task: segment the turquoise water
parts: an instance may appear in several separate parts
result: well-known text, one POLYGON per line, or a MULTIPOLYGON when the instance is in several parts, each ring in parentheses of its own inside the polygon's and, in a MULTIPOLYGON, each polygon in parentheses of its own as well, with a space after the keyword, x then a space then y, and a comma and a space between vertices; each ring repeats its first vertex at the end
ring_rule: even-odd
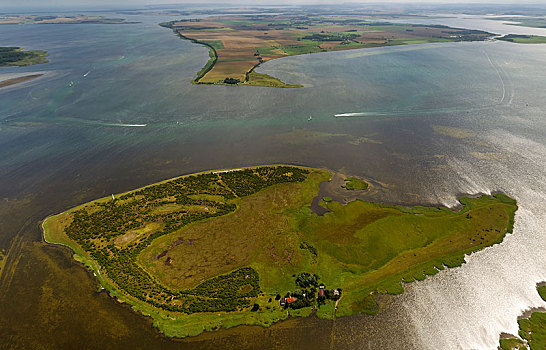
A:
POLYGON ((439 324, 454 324, 444 334, 441 348, 464 347, 490 348, 500 331, 514 331, 515 317, 524 307, 540 305, 531 291, 536 281, 546 278, 540 237, 544 238, 544 202, 545 120, 546 100, 545 77, 546 45, 525 46, 504 42, 434 44, 380 48, 299 56, 270 61, 258 69, 288 82, 305 84, 303 89, 287 89, 191 85, 190 81, 208 58, 207 49, 182 40, 156 24, 172 18, 157 16, 130 16, 143 23, 132 25, 90 25, 0 26, 0 43, 50 52, 50 64, 0 70, 0 74, 46 71, 44 78, 0 90, 0 223, 0 248, 11 249, 24 258, 18 263, 12 253, 9 258, 15 272, 1 277, 0 300, 14 299, 0 321, 1 336, 10 336, 14 343, 28 347, 38 340, 57 345, 67 331, 93 340, 103 327, 117 330, 106 334, 104 341, 153 347, 180 344, 163 341, 145 321, 101 294, 92 294, 94 279, 71 261, 69 252, 32 242, 40 241, 38 221, 46 216, 93 199, 185 173, 210 169, 274 163, 289 163, 323 167, 371 179, 384 185, 368 197, 388 202, 455 205, 458 194, 504 190, 520 200, 522 212, 520 241, 512 242, 510 265, 493 248, 482 258, 494 266, 506 265, 502 273, 494 271, 487 275, 490 287, 479 285, 482 261, 457 270, 465 277, 435 277, 426 288, 415 287, 395 310, 386 313, 391 320, 399 318, 406 326, 405 330, 390 326, 386 317, 346 319, 336 326, 315 320, 296 322, 292 327, 303 327, 303 334, 283 326, 266 331, 245 327, 196 340, 222 343, 228 338, 236 344, 302 344, 300 340, 320 348, 334 337, 339 347, 387 343, 387 347, 434 348, 440 346, 426 335, 435 333, 439 324), (489 287, 508 302, 502 309, 477 296, 477 286, 486 293, 489 287), (59 324, 47 338, 24 331, 31 322, 41 331, 49 329, 50 318, 59 324), (441 290, 448 303, 435 309, 425 291, 441 290), (41 303, 59 299, 73 302, 51 311, 41 303), (91 302, 94 308, 85 314, 98 320, 82 321, 79 312, 91 302), (485 322, 474 310, 486 309, 497 322, 485 322), (455 285, 460 289, 460 299, 446 292, 455 285), (444 311, 461 309, 461 304, 468 305, 463 315, 444 311), (483 323, 484 332, 464 327, 483 323), (529 247, 524 243, 530 236, 540 240, 529 247), (363 332, 380 324, 384 332, 363 332), (520 277, 523 290, 510 284, 520 277), (65 287, 63 280, 80 287, 65 287), (466 298, 479 300, 472 306, 466 298))

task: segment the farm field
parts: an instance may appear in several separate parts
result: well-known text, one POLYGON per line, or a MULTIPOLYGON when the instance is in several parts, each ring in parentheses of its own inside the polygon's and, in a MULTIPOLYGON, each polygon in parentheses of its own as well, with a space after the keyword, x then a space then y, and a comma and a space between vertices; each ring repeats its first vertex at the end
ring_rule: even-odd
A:
POLYGON ((371 21, 359 15, 306 16, 284 14, 280 15, 221 16, 168 22, 160 25, 170 28, 182 38, 207 46, 211 51, 210 60, 198 74, 193 83, 208 84, 245 85, 283 87, 300 87, 301 85, 286 84, 275 78, 266 78, 262 75, 252 75, 254 69, 260 64, 276 58, 312 53, 384 46, 445 42, 485 40, 492 35, 484 31, 452 28, 439 25, 398 24, 386 22, 371 21))
MULTIPOLYGON (((132 191, 100 199, 47 218, 42 224, 46 242, 66 245, 75 251, 75 258, 89 267, 112 296, 131 305, 134 309, 153 318, 154 324, 168 336, 182 337, 242 324, 270 325, 289 316, 307 316, 314 312, 322 318, 378 312, 380 307, 374 298, 377 293, 403 293, 402 282, 421 280, 447 267, 455 267, 464 263, 464 255, 501 242, 507 232, 512 231, 516 202, 503 194, 460 199, 462 207, 458 212, 442 207, 403 207, 356 200, 344 205, 325 197, 319 203, 330 211, 321 216, 311 211, 309 205, 319 192, 319 184, 331 178, 331 173, 325 170, 284 165, 275 165, 200 173, 168 180, 132 191)), ((349 178, 352 189, 365 188, 361 179, 349 178)))

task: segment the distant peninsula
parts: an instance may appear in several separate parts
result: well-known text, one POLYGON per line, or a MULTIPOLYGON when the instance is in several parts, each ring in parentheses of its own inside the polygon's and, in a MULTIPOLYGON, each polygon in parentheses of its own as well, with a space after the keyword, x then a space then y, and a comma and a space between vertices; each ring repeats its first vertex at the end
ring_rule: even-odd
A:
MULTIPOLYGON (((445 268, 463 265, 465 255, 500 242, 507 233, 512 231, 516 202, 504 194, 460 198, 462 208, 456 211, 443 207, 404 207, 357 200, 345 204, 326 198, 317 203, 328 211, 320 213, 313 212, 311 204, 319 195, 319 184, 332 178, 327 170, 286 165, 272 165, 199 173, 175 178, 128 192, 99 199, 45 219, 42 225, 45 242, 70 246, 76 259, 91 269, 104 289, 121 302, 125 302, 141 313, 152 317, 155 325, 169 337, 183 337, 243 324, 269 326, 288 317, 315 315, 326 319, 363 313, 374 314, 380 310, 375 298, 376 293, 403 293, 403 284, 423 279, 445 268)), ((366 188, 354 178, 347 180, 366 188)))
POLYGON ((546 37, 544 36, 528 35, 508 34, 501 37, 497 38, 499 40, 511 42, 521 44, 546 44, 546 37))
POLYGON ((472 41, 482 41, 491 38, 492 34, 484 31, 454 28, 441 25, 406 24, 375 21, 357 14, 335 15, 318 15, 310 14, 306 16, 285 13, 267 16, 257 15, 237 15, 177 20, 160 24, 171 29, 182 38, 208 47, 210 59, 197 75, 193 82, 199 84, 245 85, 290 88, 303 86, 296 84, 289 84, 269 75, 255 72, 255 68, 265 61, 288 56, 322 52, 386 46, 443 42, 472 41))
POLYGON ((101 16, 73 15, 66 15, 0 15, 0 25, 5 24, 72 24, 133 24, 139 22, 128 22, 121 18, 108 18, 101 16))

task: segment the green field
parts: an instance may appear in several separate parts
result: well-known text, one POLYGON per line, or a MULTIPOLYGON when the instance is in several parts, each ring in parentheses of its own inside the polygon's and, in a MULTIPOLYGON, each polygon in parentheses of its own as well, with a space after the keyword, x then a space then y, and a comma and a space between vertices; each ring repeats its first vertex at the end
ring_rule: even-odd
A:
POLYGON ((345 185, 341 186, 348 190, 366 190, 368 187, 368 183, 362 180, 355 177, 352 177, 345 179, 345 185))
POLYGON ((209 45, 215 49, 224 49, 224 46, 221 40, 205 40, 203 42, 209 45))
POLYGON ((546 37, 542 36, 528 35, 522 35, 510 34, 499 38, 497 39, 500 40, 523 44, 546 44, 546 37))
POLYGON ((303 87, 303 85, 295 84, 290 84, 282 82, 280 79, 276 78, 264 73, 258 73, 254 71, 248 73, 248 80, 243 84, 245 85, 256 86, 273 87, 290 88, 294 88, 303 87))
POLYGON ((308 209, 311 202, 318 194, 318 185, 332 176, 325 170, 290 166, 263 166, 229 171, 204 173, 177 178, 118 195, 97 200, 46 219, 43 224, 45 241, 67 245, 75 251, 75 257, 93 270, 103 286, 115 297, 154 319, 154 324, 169 336, 184 337, 211 330, 245 324, 268 325, 291 316, 308 316, 314 309, 319 317, 331 319, 337 316, 379 312, 374 293, 402 293, 402 282, 420 280, 445 268, 459 266, 464 262, 464 255, 502 241, 505 234, 512 231, 516 202, 502 194, 461 199, 462 209, 456 211, 441 207, 400 207, 356 200, 345 205, 335 201, 320 201, 330 211, 321 217, 308 209))
POLYGON ((31 51, 23 51, 21 47, 0 47, 0 66, 25 66, 37 64, 44 63, 48 62, 46 58, 48 54, 44 51, 39 50, 31 51))

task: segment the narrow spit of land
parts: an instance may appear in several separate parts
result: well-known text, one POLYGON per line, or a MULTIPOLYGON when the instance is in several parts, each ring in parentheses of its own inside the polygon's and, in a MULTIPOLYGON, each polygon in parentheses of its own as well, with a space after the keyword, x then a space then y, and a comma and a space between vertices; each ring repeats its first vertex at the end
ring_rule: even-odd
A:
POLYGON ((496 39, 520 44, 546 44, 546 37, 544 36, 528 35, 523 35, 509 34, 498 38, 496 39))
MULTIPOLYGON (((291 316, 307 316, 314 312, 320 318, 379 312, 376 293, 403 293, 402 282, 421 280, 445 268, 462 265, 465 255, 500 242, 507 232, 511 232, 517 204, 505 194, 460 199, 462 208, 456 211, 443 207, 403 207, 356 200, 344 205, 335 201, 319 201, 329 211, 322 215, 315 214, 308 206, 319 193, 319 184, 331 178, 331 173, 325 170, 284 165, 274 165, 194 174, 168 180, 132 191, 100 199, 47 218, 43 223, 44 237, 47 242, 65 245, 74 250, 76 259, 92 269, 103 287, 114 297, 153 319, 155 325, 168 336, 182 337, 196 335, 202 332, 244 324, 267 326, 291 316)), ((365 188, 360 179, 347 179, 354 185, 365 188)))
POLYGON ((455 28, 439 25, 404 24, 374 21, 359 13, 342 15, 292 14, 288 13, 264 16, 260 15, 242 15, 210 17, 199 19, 186 19, 160 24, 171 29, 182 38, 207 46, 210 51, 210 59, 194 80, 194 83, 206 84, 246 85, 292 88, 300 85, 288 84, 266 74, 255 72, 255 68, 262 63, 274 59, 288 56, 322 52, 397 45, 466 41, 481 41, 489 39, 492 34, 482 31, 455 28))
POLYGON ((33 80, 43 75, 44 74, 31 74, 33 75, 28 75, 20 77, 13 78, 0 81, 0 88, 2 88, 13 85, 33 80))

